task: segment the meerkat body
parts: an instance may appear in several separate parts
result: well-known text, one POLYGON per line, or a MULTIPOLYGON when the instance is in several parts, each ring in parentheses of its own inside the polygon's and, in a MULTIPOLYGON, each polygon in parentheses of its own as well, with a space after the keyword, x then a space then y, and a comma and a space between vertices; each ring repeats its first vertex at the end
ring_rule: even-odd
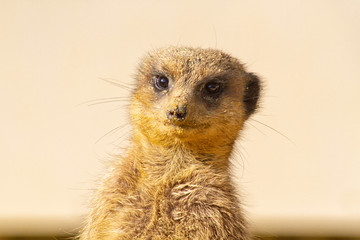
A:
POLYGON ((114 163, 111 173, 104 180, 93 201, 93 207, 81 236, 80 240, 96 240, 151 239, 155 240, 176 239, 249 239, 246 223, 229 173, 229 158, 235 141, 245 121, 256 109, 260 88, 259 80, 254 74, 246 72, 243 66, 234 58, 220 51, 209 49, 169 47, 152 52, 143 59, 136 78, 137 86, 132 96, 130 112, 133 129, 131 145, 125 155, 114 163))

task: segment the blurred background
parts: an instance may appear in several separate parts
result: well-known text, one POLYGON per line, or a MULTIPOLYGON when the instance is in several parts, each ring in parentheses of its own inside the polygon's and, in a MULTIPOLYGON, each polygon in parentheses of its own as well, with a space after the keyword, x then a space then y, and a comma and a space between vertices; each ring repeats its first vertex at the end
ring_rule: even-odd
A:
POLYGON ((360 239, 360 94, 360 0, 310 0, 287 0, 163 1, 64 0, 60 1, 32 0, 0 0, 0 239, 59 239, 73 235, 78 231, 88 208, 88 201, 99 178, 105 171, 107 162, 125 146, 131 127, 128 122, 127 101, 97 104, 99 99, 131 95, 128 87, 117 87, 100 79, 131 84, 139 60, 147 51, 160 47, 171 45, 221 49, 240 59, 251 70, 261 76, 265 84, 260 111, 248 122, 239 142, 234 157, 234 177, 239 186, 254 235, 267 239, 295 239, 347 238, 360 239))

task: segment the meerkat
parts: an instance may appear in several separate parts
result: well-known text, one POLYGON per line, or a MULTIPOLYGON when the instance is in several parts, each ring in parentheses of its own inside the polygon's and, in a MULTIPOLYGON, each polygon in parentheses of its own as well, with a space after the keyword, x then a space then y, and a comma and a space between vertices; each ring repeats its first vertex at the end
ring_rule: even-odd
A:
POLYGON ((257 109, 261 87, 259 78, 254 74, 246 71, 243 65, 235 58, 219 50, 184 47, 168 47, 151 52, 142 60, 136 76, 136 87, 131 97, 130 115, 133 128, 131 143, 123 157, 114 161, 110 174, 106 177, 95 195, 87 222, 80 236, 80 240, 117 240, 142 239, 146 240, 185 239, 197 240, 216 239, 250 239, 247 224, 229 172, 229 158, 232 152, 234 143, 243 127, 244 123, 257 109))

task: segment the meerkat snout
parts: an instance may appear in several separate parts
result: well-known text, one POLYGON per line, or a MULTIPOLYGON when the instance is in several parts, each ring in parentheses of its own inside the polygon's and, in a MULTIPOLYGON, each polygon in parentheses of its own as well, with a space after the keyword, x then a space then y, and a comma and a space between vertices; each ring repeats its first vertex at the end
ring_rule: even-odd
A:
POLYGON ((180 121, 180 122, 185 120, 187 114, 187 110, 186 106, 177 106, 174 108, 170 108, 170 110, 167 110, 166 114, 168 119, 172 121, 175 120, 180 121))

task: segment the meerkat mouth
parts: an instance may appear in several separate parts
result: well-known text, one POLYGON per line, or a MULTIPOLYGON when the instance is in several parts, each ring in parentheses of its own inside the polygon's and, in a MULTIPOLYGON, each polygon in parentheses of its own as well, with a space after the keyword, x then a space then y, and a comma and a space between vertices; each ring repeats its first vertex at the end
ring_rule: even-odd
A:
POLYGON ((168 126, 174 129, 189 130, 203 130, 208 128, 211 126, 208 124, 204 123, 198 124, 200 123, 185 123, 177 122, 167 121, 163 124, 166 126, 168 126))
POLYGON ((167 121, 163 124, 166 126, 168 126, 172 128, 181 129, 193 129, 194 127, 194 126, 186 124, 182 124, 168 121, 167 121))

